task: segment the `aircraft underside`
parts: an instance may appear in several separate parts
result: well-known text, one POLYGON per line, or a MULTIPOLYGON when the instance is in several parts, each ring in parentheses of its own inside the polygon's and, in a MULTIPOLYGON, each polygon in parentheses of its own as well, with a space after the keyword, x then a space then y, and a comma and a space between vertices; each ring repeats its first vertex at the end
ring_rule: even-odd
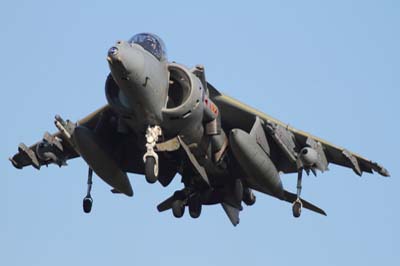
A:
POLYGON ((173 179, 180 176, 183 187, 157 206, 159 212, 171 210, 175 217, 183 217, 186 208, 192 218, 199 218, 203 205, 221 204, 233 225, 238 225, 243 202, 247 205, 253 205, 256 200, 253 190, 257 191, 292 204, 293 217, 299 217, 303 207, 326 216, 324 211, 301 198, 303 172, 315 174, 328 170, 328 164, 332 163, 351 168, 357 174, 377 172, 384 176, 389 176, 387 170, 378 164, 302 131, 290 127, 275 119, 221 93, 207 82, 204 67, 199 65, 191 69, 179 64, 167 62, 164 45, 157 36, 149 34, 137 34, 129 42, 119 41, 108 51, 107 59, 111 73, 106 79, 105 91, 108 104, 92 114, 74 123, 56 116, 55 124, 59 131, 54 134, 46 133, 41 141, 29 147, 21 143, 18 153, 9 159, 15 167, 20 168, 31 165, 39 170, 42 165, 55 164, 63 167, 70 158, 81 157, 88 165, 88 189, 83 201, 83 208, 86 213, 91 212, 93 201, 91 195, 93 172, 112 187, 112 192, 133 196, 134 191, 127 173, 143 174, 149 183, 159 182, 162 186, 168 186, 173 179), (297 193, 290 193, 283 188, 280 173, 297 173, 297 193))

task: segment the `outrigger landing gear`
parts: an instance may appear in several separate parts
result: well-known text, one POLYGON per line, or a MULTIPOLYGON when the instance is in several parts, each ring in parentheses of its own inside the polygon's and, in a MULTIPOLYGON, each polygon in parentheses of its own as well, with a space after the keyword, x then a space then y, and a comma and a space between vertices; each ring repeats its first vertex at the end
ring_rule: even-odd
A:
POLYGON ((150 127, 150 125, 147 129, 146 134, 146 147, 147 151, 144 155, 143 158, 145 165, 145 176, 148 183, 155 183, 158 179, 159 169, 158 156, 154 149, 158 140, 158 138, 162 135, 162 131, 160 127, 158 126, 150 127))
POLYGON ((90 167, 88 171, 88 175, 87 186, 88 184, 87 191, 87 195, 84 197, 83 202, 83 209, 85 213, 90 213, 92 208, 93 200, 90 193, 91 191, 92 185, 92 181, 93 171, 90 167))
POLYGON ((293 203, 292 212, 293 210, 293 216, 296 218, 300 217, 303 204, 300 198, 300 196, 302 188, 302 175, 303 169, 302 167, 298 169, 297 189, 297 198, 293 203))

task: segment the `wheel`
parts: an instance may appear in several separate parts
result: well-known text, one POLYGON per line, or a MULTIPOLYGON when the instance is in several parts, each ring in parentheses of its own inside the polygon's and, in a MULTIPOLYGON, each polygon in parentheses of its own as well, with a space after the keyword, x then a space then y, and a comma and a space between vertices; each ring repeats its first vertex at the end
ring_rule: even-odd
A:
POLYGON ((148 156, 146 157, 145 166, 145 176, 148 183, 155 183, 158 179, 158 166, 154 157, 150 156, 148 156))
POLYGON ((244 190, 243 201, 247 206, 251 206, 255 204, 256 200, 256 196, 254 194, 251 190, 247 188, 247 189, 244 190))
POLYGON ((190 198, 188 203, 189 209, 189 213, 192 218, 197 218, 200 216, 202 208, 202 205, 200 201, 200 197, 199 195, 195 195, 191 197, 190 198))
POLYGON ((185 207, 182 201, 180 200, 175 200, 172 204, 172 210, 174 217, 179 218, 180 218, 184 215, 185 207))
POLYGON ((189 207, 189 213, 191 217, 195 219, 199 217, 200 217, 202 208, 201 204, 200 206, 199 204, 198 208, 194 209, 190 209, 189 207))
POLYGON ((85 197, 83 200, 83 209, 85 213, 90 213, 92 208, 93 200, 91 197, 85 197))
POLYGON ((296 218, 300 217, 302 208, 302 204, 300 200, 296 200, 293 204, 293 209, 292 207, 293 215, 296 218))

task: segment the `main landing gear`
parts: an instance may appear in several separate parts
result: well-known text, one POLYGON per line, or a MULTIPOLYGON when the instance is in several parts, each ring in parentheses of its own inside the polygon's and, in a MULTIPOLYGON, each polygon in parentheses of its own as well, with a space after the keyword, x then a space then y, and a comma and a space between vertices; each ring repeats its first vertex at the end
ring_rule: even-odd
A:
POLYGON ((191 217, 196 219, 197 218, 201 215, 202 206, 201 202, 200 195, 196 193, 197 194, 191 195, 188 199, 188 203, 189 213, 191 217))
POLYGON ((301 214, 302 206, 303 206, 300 196, 302 188, 302 175, 303 169, 302 167, 298 169, 297 189, 297 198, 293 203, 292 209, 293 215, 295 218, 299 218, 301 214))
POLYGON ((93 171, 90 167, 88 171, 87 190, 87 195, 84 197, 83 202, 83 209, 85 213, 90 213, 92 208, 93 200, 90 193, 91 191, 92 185, 92 181, 93 171))
POLYGON ((190 216, 193 218, 198 218, 201 214, 202 209, 201 196, 197 193, 191 193, 188 191, 176 191, 173 196, 174 200, 171 207, 173 215, 177 218, 181 218, 184 215, 185 211, 185 207, 188 206, 190 216))
POLYGON ((184 201, 180 200, 175 200, 172 204, 172 212, 175 218, 180 218, 184 215, 185 209, 185 205, 184 201))
POLYGON ((150 127, 150 125, 147 129, 145 137, 146 137, 146 147, 147 151, 144 155, 143 158, 145 165, 145 176, 148 183, 155 183, 158 179, 159 169, 158 156, 156 152, 154 151, 154 147, 155 147, 159 137, 162 135, 162 131, 160 127, 158 126, 150 127))

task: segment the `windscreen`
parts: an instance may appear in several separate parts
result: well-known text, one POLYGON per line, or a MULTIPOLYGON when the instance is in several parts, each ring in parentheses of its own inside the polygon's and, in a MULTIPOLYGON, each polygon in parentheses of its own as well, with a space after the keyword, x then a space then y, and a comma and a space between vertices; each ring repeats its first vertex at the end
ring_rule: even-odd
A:
POLYGON ((148 33, 141 33, 132 37, 129 41, 129 43, 133 43, 137 44, 141 46, 147 51, 157 58, 159 60, 167 59, 166 58, 166 54, 165 47, 163 42, 157 35, 148 33))

